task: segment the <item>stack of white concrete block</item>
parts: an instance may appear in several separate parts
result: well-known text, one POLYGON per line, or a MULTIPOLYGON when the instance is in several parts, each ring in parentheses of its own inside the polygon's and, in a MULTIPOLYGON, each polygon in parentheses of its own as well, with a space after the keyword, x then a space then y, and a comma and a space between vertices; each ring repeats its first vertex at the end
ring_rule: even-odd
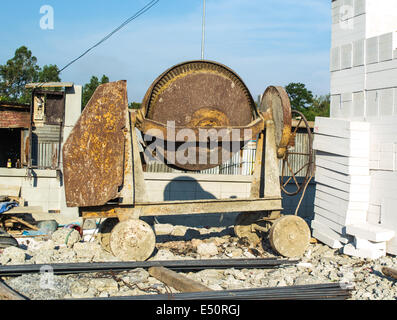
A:
POLYGON ((316 151, 316 182, 315 217, 312 223, 313 236, 333 248, 340 248, 350 240, 345 230, 347 225, 355 223, 362 223, 366 221, 366 214, 369 204, 369 189, 370 185, 369 168, 369 125, 365 123, 317 117, 315 125, 315 135, 313 147, 316 151))
POLYGON ((371 180, 369 166, 370 142, 370 124, 366 122, 360 122, 340 119, 322 118, 318 117, 314 128, 315 136, 313 147, 316 151, 316 183, 315 215, 312 225, 314 237, 333 248, 343 248, 344 254, 365 258, 375 259, 386 255, 387 242, 391 240, 396 233, 392 230, 367 221, 370 205, 370 196, 371 180))

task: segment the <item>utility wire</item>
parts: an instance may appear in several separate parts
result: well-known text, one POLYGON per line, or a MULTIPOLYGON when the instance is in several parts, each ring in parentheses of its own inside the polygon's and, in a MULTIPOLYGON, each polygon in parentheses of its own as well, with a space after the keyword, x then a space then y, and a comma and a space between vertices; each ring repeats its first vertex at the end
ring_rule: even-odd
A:
POLYGON ((161 0, 152 0, 132 16, 129 18, 118 27, 94 45, 88 49, 82 54, 75 59, 70 62, 65 66, 61 69, 59 70, 59 74, 71 65, 83 57, 92 50, 107 40, 117 32, 134 20, 146 12, 158 3, 161 0))
MULTIPOLYGON (((113 35, 124 27, 131 22, 146 12, 158 3, 161 0, 151 0, 151 1, 138 11, 132 16, 125 21, 119 26, 98 42, 88 49, 82 54, 70 62, 57 72, 58 75, 67 68, 74 63, 83 57, 92 50, 107 40, 113 35)), ((45 83, 43 82, 41 83, 40 83, 35 87, 36 89, 42 87, 45 83)))

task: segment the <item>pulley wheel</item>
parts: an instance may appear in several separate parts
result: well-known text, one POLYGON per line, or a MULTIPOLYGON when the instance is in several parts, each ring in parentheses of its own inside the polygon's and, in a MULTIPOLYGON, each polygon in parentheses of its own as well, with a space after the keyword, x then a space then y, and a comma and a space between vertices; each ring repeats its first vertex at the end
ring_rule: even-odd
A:
POLYGON ((290 141, 292 120, 290 100, 288 95, 284 88, 279 86, 269 86, 265 91, 262 97, 260 109, 270 113, 274 122, 275 130, 275 138, 277 149, 277 154, 279 158, 282 158, 290 141))
POLYGON ((107 252, 111 253, 110 244, 110 238, 111 232, 113 229, 119 222, 118 218, 108 218, 102 222, 99 228, 98 236, 99 242, 100 242, 103 249, 107 252))
POLYGON ((130 220, 122 221, 115 226, 110 235, 110 246, 112 253, 122 261, 144 261, 148 259, 154 251, 156 240, 154 232, 150 225, 143 221, 138 219, 132 219, 130 220))
POLYGON ((273 249, 281 255, 285 257, 299 257, 303 255, 307 249, 309 245, 311 237, 311 233, 309 228, 306 222, 301 218, 297 216, 292 215, 288 215, 282 217, 275 221, 270 231, 269 236, 270 243, 273 249))
POLYGON ((250 244, 255 247, 257 245, 261 242, 260 232, 255 230, 253 227, 253 224, 257 224, 265 228, 270 224, 265 221, 260 221, 266 214, 262 212, 248 212, 246 213, 240 213, 237 217, 235 221, 234 231, 237 237, 241 239, 242 238, 247 238, 250 244))

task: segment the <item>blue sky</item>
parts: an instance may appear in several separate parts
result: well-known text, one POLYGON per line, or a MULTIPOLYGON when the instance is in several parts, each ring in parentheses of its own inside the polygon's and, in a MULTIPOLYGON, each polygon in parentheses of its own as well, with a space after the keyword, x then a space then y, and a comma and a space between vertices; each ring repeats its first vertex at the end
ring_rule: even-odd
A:
MULTIPOLYGON (((329 94, 329 56, 331 33, 331 0, 207 0, 206 39, 205 58, 223 63, 236 71, 247 85, 255 99, 270 85, 286 85, 291 82, 302 82, 316 95, 329 94)), ((183 61, 199 59, 201 55, 202 0, 161 0, 158 4, 66 70, 61 75, 62 80, 82 84, 87 83, 92 75, 100 77, 105 74, 113 81, 125 79, 128 84, 129 100, 140 102, 149 86, 156 77, 168 68, 183 61)), ((61 68, 109 33, 146 4, 150 0, 17 0, 1 0, 2 27, 0 31, 0 65, 4 63, 13 56, 16 48, 26 45, 38 59, 38 65, 55 64, 61 68), (51 5, 54 10, 54 30, 44 30, 40 29, 40 8, 44 5, 51 5)))

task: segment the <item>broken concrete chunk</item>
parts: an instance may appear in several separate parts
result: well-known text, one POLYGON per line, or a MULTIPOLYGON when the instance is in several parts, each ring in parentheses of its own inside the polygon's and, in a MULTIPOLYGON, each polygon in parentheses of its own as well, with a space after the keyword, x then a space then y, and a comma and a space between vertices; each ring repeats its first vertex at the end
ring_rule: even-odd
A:
POLYGON ((206 256, 208 257, 217 255, 219 253, 216 245, 212 243, 202 243, 197 246, 197 253, 201 255, 202 256, 206 256))
POLYGON ((172 232, 174 228, 174 226, 170 224, 154 224, 154 228, 156 236, 157 235, 170 235, 172 232))
POLYGON ((6 248, 5 248, 1 256, 0 257, 0 263, 3 265, 7 265, 5 264, 11 265, 15 265, 24 264, 24 263, 26 259, 26 251, 16 247, 8 247, 6 248))
POLYGON ((52 239, 56 245, 60 245, 65 244, 68 246, 72 247, 75 243, 79 242, 81 237, 80 236, 79 232, 76 230, 67 228, 63 228, 58 230, 53 233, 52 238, 52 239))

